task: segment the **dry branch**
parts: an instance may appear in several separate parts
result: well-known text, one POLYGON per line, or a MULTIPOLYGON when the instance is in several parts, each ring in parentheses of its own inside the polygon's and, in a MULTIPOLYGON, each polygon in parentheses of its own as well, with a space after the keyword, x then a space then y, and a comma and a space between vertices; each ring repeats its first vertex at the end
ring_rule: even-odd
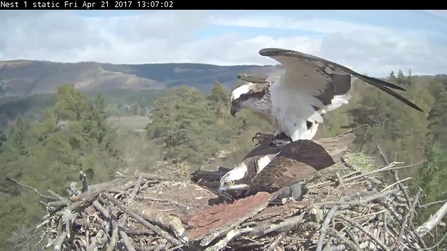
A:
POLYGON ((188 246, 193 250, 217 251, 222 250, 314 250, 318 251, 367 250, 415 250, 425 246, 420 237, 433 230, 447 212, 447 203, 425 223, 415 230, 412 225, 412 216, 418 204, 419 193, 410 200, 407 189, 397 175, 396 169, 402 168, 399 163, 394 162, 374 171, 366 172, 351 164, 349 158, 343 158, 342 164, 327 169, 302 183, 307 187, 307 191, 299 202, 282 201, 273 205, 275 194, 259 193, 253 196, 235 201, 231 204, 222 203, 212 206, 219 199, 216 193, 220 177, 228 171, 222 168, 214 172, 197 171, 192 178, 197 184, 184 180, 162 178, 144 174, 138 174, 134 177, 116 179, 110 182, 88 186, 86 176, 80 174, 82 189, 76 190, 76 184, 70 184, 68 197, 53 193, 54 200, 48 203, 45 221, 48 244, 58 250, 176 250, 182 246, 188 246), (383 174, 392 174, 395 179, 394 184, 385 184, 379 176, 383 174))
POLYGON ((445 203, 444 203, 442 207, 424 223, 416 229, 416 231, 419 235, 423 236, 433 229, 435 227, 440 223, 442 218, 447 214, 447 202, 445 203))

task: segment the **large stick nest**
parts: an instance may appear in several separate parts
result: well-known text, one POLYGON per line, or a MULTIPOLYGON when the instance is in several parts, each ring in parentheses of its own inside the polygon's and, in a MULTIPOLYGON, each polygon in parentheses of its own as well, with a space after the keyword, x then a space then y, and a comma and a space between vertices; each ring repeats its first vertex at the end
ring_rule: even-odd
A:
POLYGON ((303 183, 307 190, 301 201, 284 200, 272 206, 272 201, 277 194, 260 193, 228 204, 221 201, 216 192, 220 178, 227 170, 221 169, 214 172, 199 171, 194 173, 192 181, 154 177, 141 173, 129 178, 120 178, 111 182, 87 186, 85 176, 81 172, 82 188, 78 189, 75 182, 70 185, 68 197, 63 197, 50 191, 55 200, 46 203, 47 213, 38 228, 46 233, 47 248, 51 246, 55 250, 246 250, 413 250, 426 246, 411 224, 414 209, 420 193, 411 198, 394 171, 399 167, 394 163, 382 168, 367 172, 357 168, 348 156, 340 165, 331 167, 318 173, 303 183), (380 177, 383 173, 392 175, 396 182, 387 186, 380 177))

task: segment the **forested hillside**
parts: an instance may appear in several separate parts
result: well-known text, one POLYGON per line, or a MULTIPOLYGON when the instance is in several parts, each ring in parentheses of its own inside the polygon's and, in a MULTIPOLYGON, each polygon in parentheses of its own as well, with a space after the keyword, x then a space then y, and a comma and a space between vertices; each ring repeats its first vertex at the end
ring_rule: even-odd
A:
MULTIPOLYGON (((102 91, 101 94, 104 98, 106 103, 106 112, 107 116, 135 115, 148 116, 152 106, 153 101, 157 98, 166 94, 166 89, 160 90, 144 90, 138 91, 117 89, 117 90, 102 91)), ((23 117, 33 120, 40 119, 43 110, 55 104, 57 100, 53 94, 38 94, 26 97, 15 96, 11 97, 5 97, 0 100, 0 125, 4 126, 13 122, 19 114, 23 117)), ((98 92, 91 92, 83 92, 87 99, 88 100, 95 99, 98 92)))
MULTIPOLYGON (((1 136, 0 169, 0 204, 0 220, 3 224, 0 234, 0 250, 33 250, 40 237, 36 235, 25 242, 42 218, 44 206, 35 192, 17 184, 19 182, 45 192, 50 189, 65 196, 65 189, 71 181, 76 180, 80 170, 84 171, 91 182, 104 182, 120 174, 131 174, 136 170, 150 172, 167 166, 178 170, 178 175, 184 177, 199 167, 213 169, 219 165, 231 167, 240 160, 254 145, 251 140, 256 132, 272 132, 271 126, 248 111, 243 110, 234 117, 229 114, 229 92, 217 81, 210 93, 205 93, 189 86, 183 86, 178 89, 168 89, 166 93, 153 94, 160 97, 145 104, 150 108, 150 121, 140 126, 141 131, 127 130, 120 123, 111 123, 107 116, 123 117, 122 124, 132 114, 110 113, 111 107, 119 108, 122 104, 110 97, 105 99, 109 94, 84 94, 71 85, 59 86, 54 96, 46 101, 49 107, 40 112, 39 117, 19 116, 12 121, 10 127, 5 127, 1 136)), ((447 186, 442 182, 447 176, 447 139, 445 131, 447 127, 447 79, 442 77, 417 77, 400 72, 390 74, 389 80, 409 90, 402 94, 422 108, 426 113, 415 111, 375 88, 359 81, 355 85, 354 96, 349 105, 328 114, 320 134, 330 136, 353 129, 357 139, 351 151, 360 151, 374 157, 378 166, 384 165, 384 157, 391 161, 404 161, 409 167, 399 170, 402 177, 412 177, 405 183, 415 190, 419 186, 425 190, 422 199, 423 204, 447 200, 447 186)), ((422 221, 440 207, 435 203, 420 210, 418 220, 422 221)), ((129 94, 128 105, 145 96, 145 93, 129 94)), ((433 240, 427 237, 427 243, 437 242, 445 232, 439 232, 433 240)))
POLYGON ((11 61, 0 61, 0 87, 2 91, 2 96, 26 96, 45 93, 55 93, 55 86, 71 83, 78 89, 82 91, 104 91, 121 89, 126 90, 145 90, 162 89, 172 87, 178 87, 184 84, 195 87, 203 91, 211 91, 212 83, 216 80, 229 87, 236 83, 235 76, 241 72, 257 74, 261 73, 268 74, 278 70, 280 66, 268 66, 246 65, 224 66, 205 64, 183 63, 124 65, 105 64, 94 62, 64 63, 26 60, 13 60, 11 61))

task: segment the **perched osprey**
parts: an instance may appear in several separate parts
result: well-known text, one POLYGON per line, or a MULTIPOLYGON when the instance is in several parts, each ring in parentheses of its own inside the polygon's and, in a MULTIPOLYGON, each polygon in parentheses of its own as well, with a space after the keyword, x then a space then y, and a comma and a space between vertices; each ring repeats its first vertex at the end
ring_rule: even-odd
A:
POLYGON ((219 193, 225 197, 229 198, 234 197, 243 197, 255 194, 258 192, 263 191, 271 193, 285 187, 289 187, 307 178, 312 174, 323 169, 331 166, 339 161, 342 156, 346 153, 348 145, 355 140, 355 136, 351 132, 331 138, 320 139, 315 141, 305 140, 298 140, 282 146, 274 147, 270 146, 270 143, 275 137, 271 134, 268 139, 262 140, 259 146, 254 149, 233 169, 224 175, 220 180, 219 193))
POLYGON ((241 75, 237 77, 248 82, 232 91, 231 98, 231 113, 234 117, 240 108, 248 108, 271 123, 275 129, 275 136, 283 132, 294 141, 301 139, 312 139, 317 131, 318 124, 323 122, 322 115, 343 105, 348 103, 352 83, 354 79, 359 78, 368 83, 391 95, 414 109, 422 111, 420 108, 391 89, 406 90, 398 86, 379 79, 360 74, 342 65, 314 56, 291 50, 272 48, 267 48, 259 51, 259 55, 271 57, 283 65, 286 70, 284 75, 270 82, 263 78, 241 75))

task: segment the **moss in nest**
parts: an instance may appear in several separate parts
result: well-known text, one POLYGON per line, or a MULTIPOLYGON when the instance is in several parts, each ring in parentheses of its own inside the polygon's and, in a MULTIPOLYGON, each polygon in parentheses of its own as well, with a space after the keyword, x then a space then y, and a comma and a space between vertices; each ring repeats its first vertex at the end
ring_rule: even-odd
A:
POLYGON ((374 170, 377 169, 374 160, 371 156, 368 156, 362 152, 355 152, 357 153, 352 153, 345 156, 345 158, 349 164, 358 168, 362 171, 365 172, 369 172, 374 170))

